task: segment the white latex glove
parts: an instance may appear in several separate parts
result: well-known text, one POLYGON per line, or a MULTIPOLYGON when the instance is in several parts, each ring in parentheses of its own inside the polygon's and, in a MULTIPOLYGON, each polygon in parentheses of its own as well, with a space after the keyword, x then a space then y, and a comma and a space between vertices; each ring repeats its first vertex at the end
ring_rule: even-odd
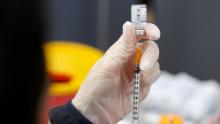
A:
MULTIPOLYGON (((95 124, 115 124, 131 110, 132 106, 133 93, 134 83, 134 78, 135 60, 134 56, 135 52, 135 46, 138 39, 136 38, 134 26, 130 22, 126 22, 123 26, 123 33, 117 42, 112 45, 107 51, 103 57, 96 63, 81 86, 78 92, 75 97, 72 101, 73 105, 86 117, 95 124)), ((146 97, 149 91, 152 82, 159 76, 160 72, 158 61, 159 54, 159 50, 157 44, 151 40, 155 40, 159 39, 160 35, 160 31, 155 25, 150 23, 145 23, 145 29, 146 35, 142 38, 148 39, 146 49, 142 57, 140 66, 142 74, 141 94, 141 101, 146 97)))

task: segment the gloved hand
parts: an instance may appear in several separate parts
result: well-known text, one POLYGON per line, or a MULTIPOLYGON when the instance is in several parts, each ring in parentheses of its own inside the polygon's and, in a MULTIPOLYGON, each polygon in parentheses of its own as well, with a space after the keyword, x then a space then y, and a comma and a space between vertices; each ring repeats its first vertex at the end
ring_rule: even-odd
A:
MULTIPOLYGON (((72 103, 80 112, 92 122, 96 124, 115 124, 131 110, 132 106, 133 93, 134 85, 134 80, 135 58, 134 58, 136 42, 138 41, 135 34, 135 30, 134 26, 130 22, 126 22, 123 26, 123 33, 117 42, 116 42, 109 48, 105 54, 94 66, 81 86, 78 92, 75 97, 72 101, 72 103)), ((160 31, 155 25, 150 23, 145 23, 145 30, 146 34, 142 39, 148 39, 146 49, 143 54, 140 65, 142 77, 141 92, 140 97, 141 101, 146 97, 149 91, 152 82, 159 76, 160 72, 158 61, 159 54, 159 50, 157 44, 150 40, 155 40, 159 39, 160 35, 160 31)))

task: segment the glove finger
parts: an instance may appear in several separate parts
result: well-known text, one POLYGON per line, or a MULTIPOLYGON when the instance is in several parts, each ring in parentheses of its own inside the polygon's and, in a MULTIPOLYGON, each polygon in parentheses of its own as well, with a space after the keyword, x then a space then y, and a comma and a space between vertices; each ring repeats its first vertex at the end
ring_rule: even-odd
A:
POLYGON ((148 45, 146 49, 143 54, 143 55, 141 59, 140 68, 142 71, 148 72, 158 60, 159 58, 159 49, 157 44, 153 41, 147 41, 148 45))
POLYGON ((160 66, 158 62, 154 64, 154 65, 150 70, 146 72, 147 71, 141 71, 141 76, 142 80, 141 78, 142 81, 141 86, 149 85, 153 83, 154 80, 155 82, 155 78, 156 78, 159 73, 160 75, 160 66))
MULTIPOLYGON (((141 71, 141 88, 146 86, 150 86, 153 81, 154 81, 157 76, 157 75, 160 71, 159 67, 159 63, 157 63, 159 62, 155 63, 153 67, 149 70, 147 72, 145 71, 141 71)), ((133 80, 128 84, 127 85, 127 90, 128 94, 133 94, 134 90, 134 77, 133 80)))
POLYGON ((161 34, 159 29, 155 24, 149 23, 145 23, 144 27, 145 33, 145 37, 144 35, 143 39, 154 40, 158 40, 160 38, 161 34))
MULTIPOLYGON (((146 71, 142 70, 141 71, 141 88, 146 86, 150 86, 153 81, 158 77, 158 74, 160 74, 160 66, 158 62, 156 62, 152 67, 152 68, 146 71)), ((126 89, 127 87, 127 93, 129 94, 133 94, 134 90, 134 77, 133 79, 130 83, 126 84, 124 84, 125 86, 126 89)))
POLYGON ((141 88, 140 93, 141 91, 140 98, 141 101, 144 100, 144 99, 147 95, 149 92, 150 88, 152 84, 160 75, 159 63, 156 63, 154 67, 149 73, 142 73, 142 79, 141 88))
MULTIPOLYGON (((157 79, 158 79, 158 78, 160 75, 159 63, 155 63, 154 67, 147 72, 142 72, 141 74, 142 80, 141 78, 140 94, 140 101, 143 101, 148 94, 150 90, 152 83, 153 82, 157 79)), ((132 83, 133 85, 130 85, 127 90, 128 96, 133 96, 134 91, 134 79, 132 83)))
POLYGON ((109 48, 104 56, 107 59, 117 63, 118 64, 123 64, 128 61, 128 60, 135 52, 135 46, 137 41, 136 38, 134 24, 133 26, 130 22, 126 22, 123 26, 123 33, 117 42, 115 43, 109 48))

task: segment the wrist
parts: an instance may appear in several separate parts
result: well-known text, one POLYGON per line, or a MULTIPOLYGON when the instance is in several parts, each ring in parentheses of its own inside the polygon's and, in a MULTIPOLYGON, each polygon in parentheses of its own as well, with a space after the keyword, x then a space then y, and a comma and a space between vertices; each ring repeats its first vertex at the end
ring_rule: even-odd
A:
POLYGON ((91 101, 90 101, 84 97, 79 97, 76 95, 74 99, 73 98, 71 103, 83 114, 86 112, 89 107, 91 103, 91 101))
POLYGON ((103 110, 103 106, 102 106, 98 103, 95 101, 89 101, 85 99, 81 98, 77 98, 77 97, 72 100, 72 103, 78 111, 80 111, 83 116, 84 116, 93 123, 96 124, 111 123, 111 119, 110 121, 108 117, 107 118, 108 114, 105 112, 104 111, 106 110, 103 110))
MULTIPOLYGON (((76 109, 84 116, 93 123, 95 124, 99 124, 98 121, 99 123, 98 119, 99 120, 95 112, 90 109, 95 107, 92 107, 92 102, 89 101, 85 99, 84 101, 83 98, 77 98, 77 97, 73 99, 72 101, 73 107, 74 105, 76 109)), ((94 106, 94 103, 93 104, 94 106)))

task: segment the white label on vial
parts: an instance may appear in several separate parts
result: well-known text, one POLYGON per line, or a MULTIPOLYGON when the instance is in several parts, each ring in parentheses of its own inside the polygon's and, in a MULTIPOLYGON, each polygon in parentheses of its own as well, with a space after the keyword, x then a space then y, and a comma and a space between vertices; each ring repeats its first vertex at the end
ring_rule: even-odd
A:
POLYGON ((147 21, 147 6, 144 4, 135 4, 137 5, 132 5, 131 8, 131 20, 132 22, 135 26, 136 30, 144 30, 144 28, 143 23, 147 21))

